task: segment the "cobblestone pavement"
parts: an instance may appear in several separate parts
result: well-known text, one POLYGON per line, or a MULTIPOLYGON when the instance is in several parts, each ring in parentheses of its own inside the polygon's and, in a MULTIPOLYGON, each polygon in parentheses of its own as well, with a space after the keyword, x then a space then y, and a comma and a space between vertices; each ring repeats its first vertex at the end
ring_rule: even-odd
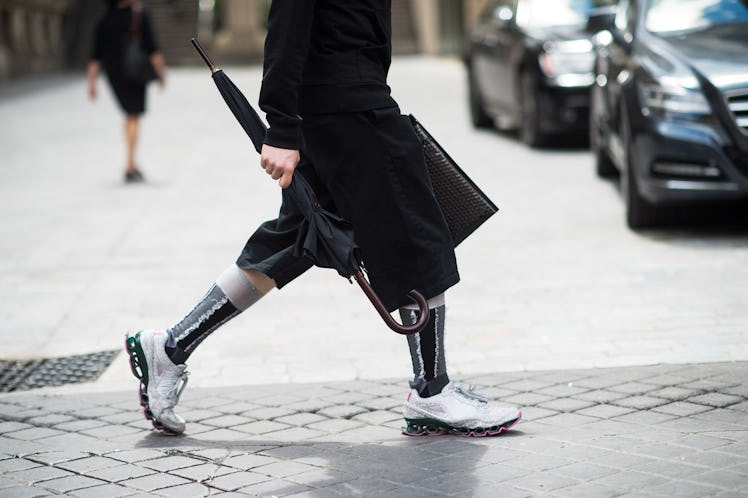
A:
POLYGON ((86 497, 139 496, 332 496, 614 497, 655 497, 748 496, 748 363, 705 364, 490 374, 464 380, 478 383, 492 400, 524 406, 524 420, 508 433, 494 438, 434 437, 409 438, 398 433, 402 423, 399 412, 404 394, 399 381, 357 381, 334 383, 258 385, 239 388, 187 389, 179 406, 188 423, 186 435, 170 438, 152 430, 137 409, 136 393, 8 394, 0 396, 0 497, 59 495, 86 497))

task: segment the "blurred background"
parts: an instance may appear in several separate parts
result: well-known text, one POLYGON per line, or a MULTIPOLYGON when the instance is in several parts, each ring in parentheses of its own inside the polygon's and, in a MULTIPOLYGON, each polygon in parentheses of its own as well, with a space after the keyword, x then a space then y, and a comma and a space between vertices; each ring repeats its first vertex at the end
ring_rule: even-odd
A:
MULTIPOLYGON (((95 22, 105 9, 102 0, 0 0, 0 80, 54 71, 82 68, 90 54, 91 35, 95 22)), ((143 3, 151 12, 164 54, 170 65, 197 64, 192 47, 184 42, 197 34, 204 47, 221 60, 238 63, 258 61, 262 53, 265 18, 271 0, 148 0, 143 3)), ((393 27, 394 51, 399 54, 426 53, 458 53, 465 31, 484 6, 486 0, 394 0, 393 5, 393 27)))

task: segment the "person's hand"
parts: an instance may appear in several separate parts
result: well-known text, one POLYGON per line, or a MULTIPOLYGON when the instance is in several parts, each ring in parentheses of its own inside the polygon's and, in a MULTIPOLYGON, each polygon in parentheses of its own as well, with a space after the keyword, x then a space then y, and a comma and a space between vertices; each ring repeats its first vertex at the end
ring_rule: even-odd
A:
POLYGON ((95 80, 88 82, 88 95, 91 100, 94 101, 97 99, 97 87, 95 81, 95 80))
POLYGON ((279 184, 281 188, 286 188, 290 185, 295 168, 300 160, 300 155, 299 150, 279 148, 264 144, 261 150, 260 166, 275 180, 279 180, 279 184))

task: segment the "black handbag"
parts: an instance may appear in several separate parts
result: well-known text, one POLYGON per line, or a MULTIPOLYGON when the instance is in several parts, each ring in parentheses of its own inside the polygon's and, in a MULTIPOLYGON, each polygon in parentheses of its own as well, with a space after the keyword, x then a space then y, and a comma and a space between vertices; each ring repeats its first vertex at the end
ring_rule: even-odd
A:
POLYGON ((410 119, 417 136, 422 144, 426 164, 430 177, 434 194, 448 225, 454 246, 458 245, 494 214, 498 211, 497 206, 489 199, 454 161, 414 116, 410 115, 410 119))
POLYGON ((142 84, 146 84, 159 78, 158 75, 148 55, 142 47, 141 38, 142 6, 136 3, 132 9, 132 19, 130 33, 126 43, 123 58, 123 73, 126 79, 135 83, 142 84))

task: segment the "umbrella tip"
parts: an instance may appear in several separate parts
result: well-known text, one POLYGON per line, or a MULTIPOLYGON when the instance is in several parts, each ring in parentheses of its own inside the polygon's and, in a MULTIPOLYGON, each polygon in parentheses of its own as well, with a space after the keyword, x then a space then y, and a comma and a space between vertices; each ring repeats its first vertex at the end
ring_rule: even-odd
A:
POLYGON ((191 37, 191 42, 193 46, 206 64, 214 74, 217 70, 214 64, 205 51, 199 43, 195 37, 191 37))

